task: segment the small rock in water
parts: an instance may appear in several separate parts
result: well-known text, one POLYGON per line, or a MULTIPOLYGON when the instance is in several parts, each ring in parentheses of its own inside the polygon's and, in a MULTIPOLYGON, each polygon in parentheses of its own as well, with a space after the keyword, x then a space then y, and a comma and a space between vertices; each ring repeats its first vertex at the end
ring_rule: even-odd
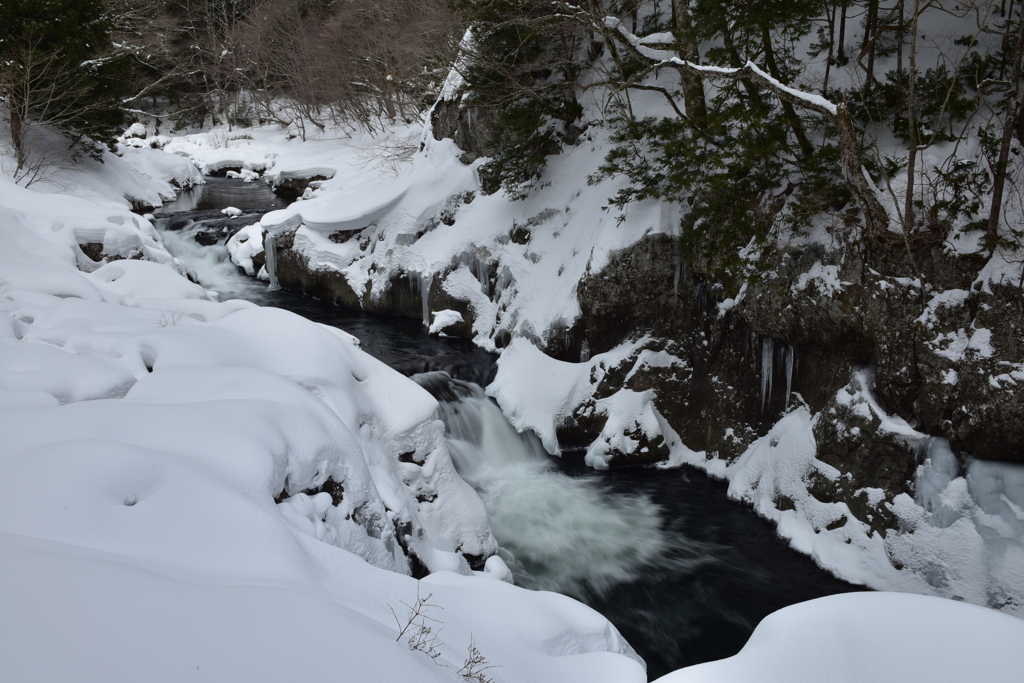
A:
POLYGON ((194 238, 196 242, 203 246, 212 246, 217 244, 221 236, 211 231, 200 231, 195 234, 194 238))
POLYGON ((239 216, 243 213, 242 210, 235 207, 228 207, 221 210, 221 213, 231 217, 235 217, 239 216))

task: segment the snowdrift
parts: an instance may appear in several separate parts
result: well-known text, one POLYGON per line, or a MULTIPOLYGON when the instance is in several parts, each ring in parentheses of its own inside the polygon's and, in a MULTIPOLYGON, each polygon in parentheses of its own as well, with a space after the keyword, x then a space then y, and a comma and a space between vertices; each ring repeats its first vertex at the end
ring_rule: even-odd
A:
MULTIPOLYGON (((645 680, 643 666, 607 619, 566 597, 520 590, 502 581, 508 571, 493 559, 481 573, 470 569, 497 550, 480 499, 454 472, 434 399, 422 388, 360 351, 351 336, 280 310, 226 300, 186 279, 186 267, 167 253, 149 221, 129 212, 122 177, 153 190, 161 184, 112 156, 104 185, 93 177, 58 195, 43 183, 27 190, 0 178, 0 434, 0 577, 7 588, 0 599, 0 639, 12 646, 0 663, 0 679, 15 681, 145 678, 149 680, 261 680, 298 674, 364 680, 456 681, 473 643, 500 680, 645 680), (431 642, 435 660, 397 635, 415 617, 407 607, 431 596, 422 612, 441 636, 431 642), (419 582, 410 577, 418 562, 434 573, 419 582)), ((164 167, 169 155, 139 147, 133 166, 164 167)))

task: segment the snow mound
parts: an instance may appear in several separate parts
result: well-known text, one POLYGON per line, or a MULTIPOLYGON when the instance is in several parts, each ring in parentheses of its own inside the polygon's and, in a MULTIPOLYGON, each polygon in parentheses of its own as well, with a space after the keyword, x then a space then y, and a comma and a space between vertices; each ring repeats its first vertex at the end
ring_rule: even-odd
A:
POLYGON ((755 681, 766 683, 826 681, 841 683, 927 681, 931 683, 956 683, 962 681, 1015 681, 1024 667, 1024 651, 1018 645, 1024 641, 1024 622, 983 608, 930 597, 893 593, 855 593, 826 597, 791 606, 769 615, 760 623, 740 653, 730 658, 682 669, 658 679, 657 683, 725 683, 755 681))

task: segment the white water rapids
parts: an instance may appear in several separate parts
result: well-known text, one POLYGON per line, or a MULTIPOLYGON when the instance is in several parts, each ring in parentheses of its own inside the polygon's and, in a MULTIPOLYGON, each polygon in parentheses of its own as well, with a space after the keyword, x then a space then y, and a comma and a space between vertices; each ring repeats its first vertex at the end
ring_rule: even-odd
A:
POLYGON ((461 476, 478 490, 489 514, 493 532, 519 585, 579 595, 588 590, 600 593, 612 585, 637 578, 642 566, 660 561, 670 543, 662 530, 658 507, 643 495, 608 494, 592 479, 573 478, 557 470, 533 434, 518 434, 478 385, 454 380, 443 372, 431 372, 412 377, 440 400, 441 416, 446 425, 452 457, 461 476))
POLYGON ((219 293, 222 300, 237 298, 249 299, 263 293, 268 289, 266 284, 240 274, 237 266, 231 262, 227 248, 223 245, 204 246, 195 241, 195 234, 203 227, 201 222, 191 223, 179 230, 168 230, 169 218, 157 218, 155 223, 162 240, 172 255, 184 262, 194 276, 203 287, 219 293))
MULTIPOLYGON (((533 434, 518 434, 478 385, 452 379, 446 372, 429 372, 412 377, 440 399, 440 416, 447 426, 449 445, 458 473, 479 492, 488 512, 493 532, 502 548, 501 553, 519 585, 581 596, 588 592, 601 593, 614 584, 639 578, 642 567, 663 563, 672 541, 663 529, 658 507, 646 496, 607 492, 595 479, 571 477, 557 470, 533 434)), ((241 298, 262 302, 267 296, 267 285, 240 274, 223 245, 203 246, 195 242, 195 233, 204 227, 200 221, 178 230, 168 230, 168 219, 158 219, 158 228, 168 249, 187 264, 202 286, 220 293, 222 299, 241 298)))

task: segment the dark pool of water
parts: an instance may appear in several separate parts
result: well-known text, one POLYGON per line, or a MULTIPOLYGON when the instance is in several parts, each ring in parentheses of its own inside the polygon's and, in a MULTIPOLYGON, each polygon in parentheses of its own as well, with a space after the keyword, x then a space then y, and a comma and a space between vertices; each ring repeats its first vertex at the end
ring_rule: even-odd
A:
POLYGON ((443 338, 428 336, 420 318, 384 316, 345 310, 332 303, 294 292, 280 290, 262 294, 252 299, 257 303, 286 309, 319 323, 335 326, 346 331, 360 339, 361 349, 407 376, 438 370, 446 371, 455 378, 476 383, 484 386, 492 380, 496 371, 496 357, 466 340, 457 338, 443 338))
POLYGON ((727 500, 727 484, 690 469, 667 471, 637 468, 607 472, 596 472, 582 463, 582 456, 569 456, 560 463, 564 471, 600 482, 612 495, 644 493, 660 508, 664 527, 674 541, 662 561, 647 568, 642 578, 613 586, 602 594, 589 595, 585 602, 610 619, 647 662, 651 680, 678 668, 731 656, 740 650, 759 621, 772 612, 795 603, 834 594, 862 590, 823 571, 807 557, 789 548, 777 535, 772 525, 746 506, 727 500))
POLYGON ((269 184, 261 180, 255 180, 247 183, 236 179, 205 177, 205 184, 196 185, 189 189, 181 191, 175 201, 165 205, 155 212, 157 215, 168 214, 177 214, 185 212, 219 210, 229 207, 234 207, 242 210, 264 212, 285 207, 289 203, 275 195, 269 184))
MULTIPOLYGON (((779 608, 813 598, 860 589, 835 578, 779 540, 772 526, 747 507, 728 501, 725 484, 690 470, 663 471, 637 468, 601 473, 584 466, 580 453, 553 460, 569 476, 588 479, 612 496, 644 494, 658 506, 662 526, 672 540, 663 556, 629 580, 595 592, 575 595, 611 620, 648 664, 651 680, 683 666, 729 657, 739 651, 760 619, 779 608)), ((232 294, 258 303, 288 309, 313 321, 338 327, 360 338, 362 349, 406 375, 442 369, 457 378, 485 385, 495 376, 495 357, 462 339, 428 337, 420 320, 353 312, 293 291, 266 292, 265 287, 244 284, 232 294)), ((236 180, 212 179, 192 196, 162 209, 161 215, 183 210, 200 213, 229 206, 259 213, 283 204, 260 181, 244 184, 236 180)))

